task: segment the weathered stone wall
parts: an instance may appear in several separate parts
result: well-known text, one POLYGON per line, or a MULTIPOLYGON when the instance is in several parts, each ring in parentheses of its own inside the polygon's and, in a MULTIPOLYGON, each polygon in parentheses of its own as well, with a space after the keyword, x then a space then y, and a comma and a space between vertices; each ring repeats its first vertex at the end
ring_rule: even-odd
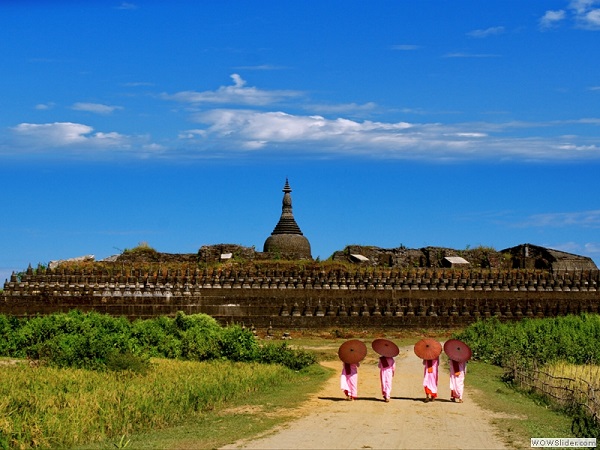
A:
POLYGON ((150 274, 134 269, 116 274, 100 272, 40 270, 35 273, 30 268, 20 281, 15 275, 5 285, 0 301, 0 313, 24 316, 79 309, 137 318, 172 315, 181 310, 187 313, 206 313, 223 322, 231 320, 276 328, 358 327, 393 327, 454 326, 469 323, 481 317, 496 316, 504 321, 523 317, 547 317, 584 312, 597 313, 600 305, 600 275, 598 271, 565 272, 557 274, 532 271, 397 270, 383 272, 312 271, 308 272, 267 270, 252 272, 220 270, 150 274))

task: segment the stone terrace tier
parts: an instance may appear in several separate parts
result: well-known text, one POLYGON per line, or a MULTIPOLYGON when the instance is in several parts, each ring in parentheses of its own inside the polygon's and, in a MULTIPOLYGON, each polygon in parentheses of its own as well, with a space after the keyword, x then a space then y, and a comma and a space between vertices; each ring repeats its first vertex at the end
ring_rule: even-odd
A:
POLYGON ((475 270, 434 270, 428 269, 375 271, 313 270, 202 270, 186 267, 170 272, 166 270, 121 269, 116 270, 30 269, 19 279, 15 274, 5 283, 0 302, 0 313, 22 316, 49 313, 77 308, 86 311, 92 310, 135 318, 172 315, 180 310, 189 313, 206 313, 222 321, 234 321, 281 327, 386 326, 450 326, 470 322, 482 317, 495 316, 503 320, 525 317, 545 317, 584 312, 597 313, 600 303, 600 274, 599 270, 553 273, 528 270, 495 271, 475 270))

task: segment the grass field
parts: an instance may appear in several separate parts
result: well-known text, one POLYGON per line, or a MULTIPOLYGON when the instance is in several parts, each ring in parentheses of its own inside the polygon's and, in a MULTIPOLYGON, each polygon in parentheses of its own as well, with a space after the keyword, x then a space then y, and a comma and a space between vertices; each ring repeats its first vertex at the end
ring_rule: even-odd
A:
MULTIPOLYGON (((181 449, 217 448, 222 445, 261 433, 296 417, 295 409, 313 393, 318 391, 332 372, 320 366, 313 366, 298 372, 279 367, 217 361, 205 363, 155 360, 156 367, 150 374, 133 376, 68 369, 32 368, 24 365, 0 364, 0 429, 5 437, 15 437, 16 429, 8 430, 6 413, 21 414, 21 425, 27 424, 28 434, 15 447, 69 447, 83 449, 126 447, 130 448, 181 449), (95 421, 104 420, 102 432, 83 432, 95 421), (44 418, 37 421, 26 412, 33 405, 44 418), (53 432, 41 433, 44 421, 54 425, 53 432), (120 419, 109 425, 112 409, 120 419), (77 415, 83 416, 84 423, 77 423, 77 415), (199 395, 201 385, 204 393, 199 395)), ((514 390, 502 381, 503 369, 484 363, 470 362, 466 383, 471 397, 491 414, 492 421, 507 444, 515 448, 529 447, 530 437, 570 437, 571 419, 551 408, 541 400, 514 390)), ((423 336, 433 337, 442 341, 450 337, 451 330, 418 330, 402 332, 330 330, 309 333, 293 332, 290 344, 315 351, 323 359, 336 359, 338 346, 346 340, 354 338, 369 341, 379 337, 390 338, 400 346, 412 345, 423 336)))

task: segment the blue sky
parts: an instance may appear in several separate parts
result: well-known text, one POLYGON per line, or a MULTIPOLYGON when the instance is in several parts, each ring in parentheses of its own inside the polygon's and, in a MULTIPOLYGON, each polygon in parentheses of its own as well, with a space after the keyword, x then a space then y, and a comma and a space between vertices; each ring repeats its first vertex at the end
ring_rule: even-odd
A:
POLYGON ((162 252, 196 252, 201 245, 231 243, 261 248, 280 217, 283 184, 290 178, 295 218, 312 245, 313 257, 324 259, 349 244, 418 248, 431 245, 461 249, 483 245, 501 249, 527 242, 592 257, 600 264, 600 57, 600 0, 512 1, 268 1, 13 1, 0 2, 0 190, 3 199, 0 226, 0 281, 30 265, 93 253, 98 260, 145 242, 162 252))

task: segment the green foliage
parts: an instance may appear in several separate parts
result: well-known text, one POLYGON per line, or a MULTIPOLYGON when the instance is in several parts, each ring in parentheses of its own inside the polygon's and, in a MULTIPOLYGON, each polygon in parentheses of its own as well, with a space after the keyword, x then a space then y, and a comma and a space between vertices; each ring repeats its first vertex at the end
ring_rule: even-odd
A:
POLYGON ((281 364, 293 370, 300 370, 313 364, 317 363, 317 359, 314 353, 308 352, 304 350, 292 348, 285 342, 277 344, 275 343, 270 343, 266 344, 261 347, 258 355, 259 361, 264 363, 281 364))
POLYGON ((136 355, 130 352, 114 352, 109 354, 106 360, 106 366, 109 370, 121 372, 126 371, 144 375, 149 371, 151 365, 149 357, 136 355))
POLYGON ((561 360, 574 364, 582 364, 600 361, 600 316, 584 314, 579 316, 572 315, 554 318, 534 319, 524 319, 518 322, 510 322, 502 323, 496 318, 476 322, 454 336, 469 344, 473 352, 474 359, 478 359, 498 365, 503 366, 511 362, 519 362, 526 363, 534 360, 542 364, 553 361, 561 360))
POLYGON ((259 348, 257 340, 251 331, 243 328, 237 324, 226 328, 220 334, 219 345, 222 356, 233 361, 252 361, 256 360, 259 348))
POLYGON ((182 345, 179 332, 174 320, 164 316, 160 316, 149 320, 135 320, 132 324, 132 337, 137 346, 141 348, 149 355, 155 357, 178 358, 182 356, 182 345))
POLYGON ((68 313, 60 313, 28 319, 17 319, 0 315, 0 356, 27 357, 57 367, 70 367, 101 370, 130 371, 144 374, 149 368, 148 357, 179 358, 200 361, 223 359, 234 361, 258 361, 281 364, 297 370, 315 362, 315 357, 308 353, 283 346, 271 356, 268 351, 263 354, 256 338, 251 332, 237 325, 222 328, 216 320, 205 314, 188 315, 179 311, 175 318, 161 317, 131 322, 124 318, 118 318, 93 312, 85 313, 74 310, 68 313))

